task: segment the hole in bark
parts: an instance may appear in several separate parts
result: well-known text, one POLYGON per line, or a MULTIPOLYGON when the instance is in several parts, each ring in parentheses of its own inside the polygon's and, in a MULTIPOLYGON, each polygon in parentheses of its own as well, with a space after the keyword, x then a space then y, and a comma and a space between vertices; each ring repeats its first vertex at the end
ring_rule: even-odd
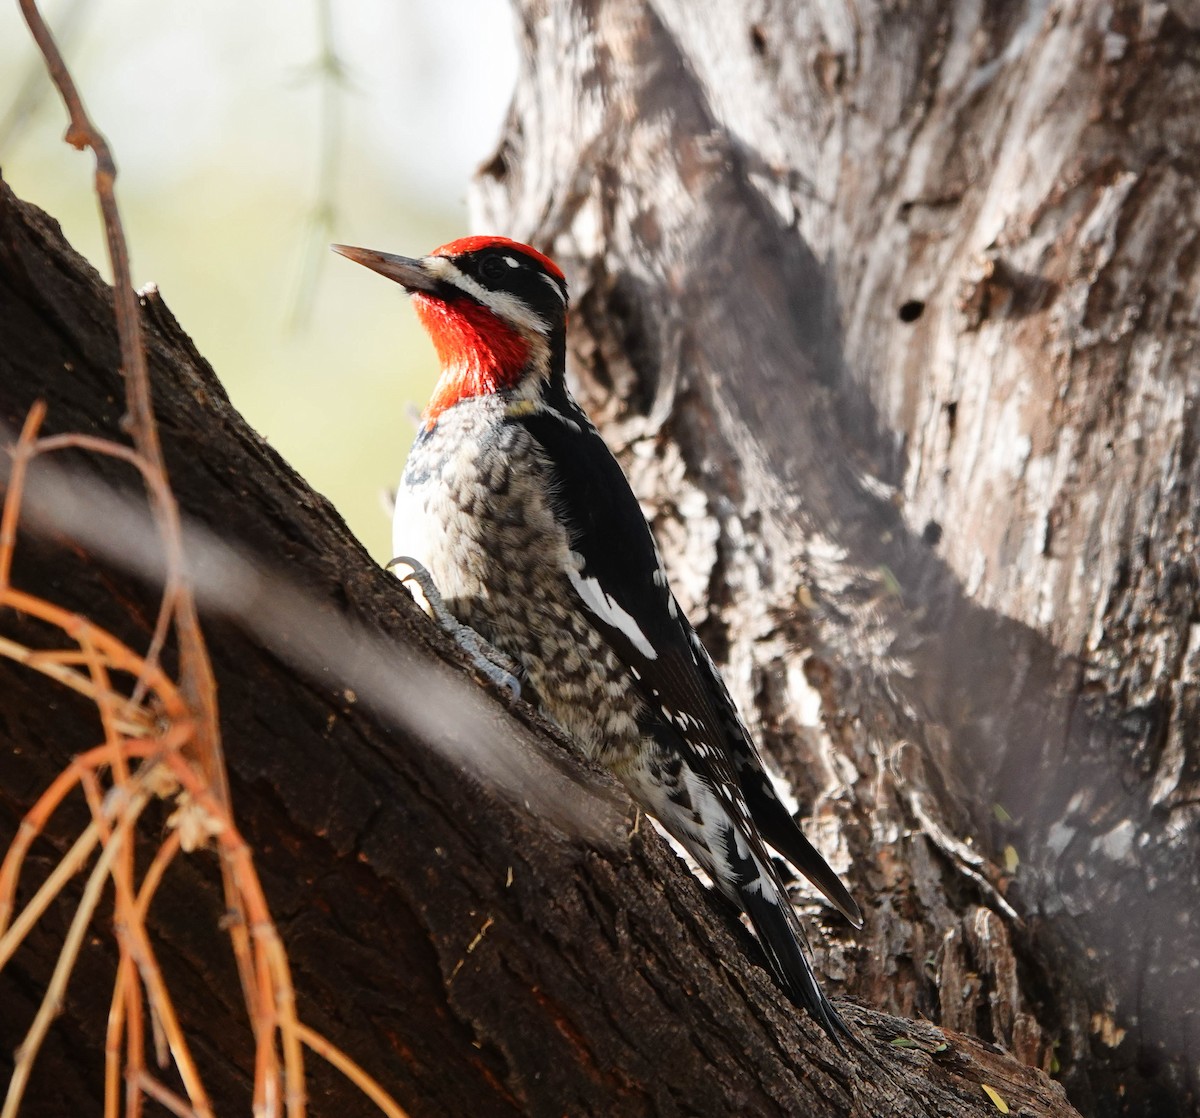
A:
POLYGON ((900 320, 906 323, 910 323, 915 321, 920 318, 925 309, 925 305, 924 301, 918 300, 909 300, 902 304, 899 309, 898 314, 900 320))
POLYGON ((943 535, 943 528, 939 523, 931 519, 925 524, 922 534, 922 538, 925 544, 931 547, 936 547, 941 540, 943 535))
POLYGON ((750 40, 752 48, 757 55, 761 56, 765 56, 767 43, 765 35, 762 29, 757 23, 750 26, 750 40))
POLYGON ((944 405, 945 409, 950 439, 953 439, 956 430, 957 410, 957 401, 949 401, 944 405))

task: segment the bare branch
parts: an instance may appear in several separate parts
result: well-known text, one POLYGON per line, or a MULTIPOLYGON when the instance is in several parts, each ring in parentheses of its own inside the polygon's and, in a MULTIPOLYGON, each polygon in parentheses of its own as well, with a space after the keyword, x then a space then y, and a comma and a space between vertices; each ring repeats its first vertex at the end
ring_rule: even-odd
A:
POLYGON ((219 796, 228 803, 228 784, 221 752, 212 671, 193 602, 179 573, 183 567, 178 508, 165 481, 167 476, 155 417, 142 337, 137 296, 133 288, 128 247, 115 196, 116 165, 105 137, 87 114, 81 96, 35 0, 20 0, 21 10, 66 107, 70 122, 65 139, 79 150, 90 146, 96 159, 95 187, 103 219, 113 275, 114 306, 129 413, 129 430, 138 453, 162 482, 150 487, 152 502, 166 551, 168 568, 176 573, 170 581, 182 587, 176 601, 168 604, 174 610, 180 649, 182 691, 197 712, 196 752, 219 796))

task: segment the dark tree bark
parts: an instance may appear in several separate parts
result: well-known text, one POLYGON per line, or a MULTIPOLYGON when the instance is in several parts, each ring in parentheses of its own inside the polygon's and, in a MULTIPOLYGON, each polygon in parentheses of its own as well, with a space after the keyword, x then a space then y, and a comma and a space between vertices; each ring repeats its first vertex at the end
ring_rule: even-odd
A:
POLYGON ((573 347, 579 384, 652 511, 678 585, 768 745, 871 910, 864 934, 830 941, 824 968, 869 1003, 968 1030, 1060 1075, 1087 1114, 1193 1115, 1200 1104, 1200 966, 1197 699, 1198 332, 1200 328, 1200 7, 1186 0, 1152 4, 914 2, 690 4, 677 0, 518 2, 524 68, 504 140, 481 174, 477 224, 533 241, 566 263, 574 292, 573 347))

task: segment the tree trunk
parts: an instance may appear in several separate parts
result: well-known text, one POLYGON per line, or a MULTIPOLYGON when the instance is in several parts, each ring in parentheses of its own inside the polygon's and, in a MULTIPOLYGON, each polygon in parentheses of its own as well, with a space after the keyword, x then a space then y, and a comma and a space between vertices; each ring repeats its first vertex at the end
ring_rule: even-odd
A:
MULTIPOLYGON (((267 564, 251 610, 212 579, 206 609, 235 806, 293 963, 302 1015, 378 1076, 414 1114, 995 1114, 985 1083, 1021 1114, 1073 1113, 1046 1076, 958 1034, 972 1033, 1060 1076, 1088 1115, 1194 1113, 1198 1083, 1197 1024, 1195 650, 1196 378, 1200 13, 1183 1, 1138 5, 821 4, 528 3, 518 5, 525 64, 506 138, 479 183, 483 225, 533 240, 566 264, 574 296, 571 340, 581 394, 618 449, 654 520, 678 590, 772 758, 793 782, 816 841, 847 874, 869 918, 862 934, 829 920, 814 938, 819 970, 870 1007, 845 1011, 873 1052, 843 1061, 773 987, 750 936, 692 880, 606 777, 589 769, 524 704, 484 698, 436 659, 460 662, 327 507, 244 425, 160 299, 144 299, 156 395, 172 480, 186 514, 267 564), (417 719, 414 678, 444 717, 417 719), (877 1009, 938 1022, 952 1032, 885 1017, 877 1009)), ((14 428, 37 396, 50 401, 49 429, 119 436, 122 399, 108 293, 47 220, 0 187, 0 420, 14 428)), ((244 1109, 254 1068, 236 977, 218 927, 222 904, 214 859, 202 853, 175 866, 152 912, 154 941, 221 1112, 244 1109)), ((73 753, 98 741, 94 710, 0 659, 0 841, 73 753)), ((113 949, 102 923, 80 963, 22 1113, 98 1112, 113 949)), ((25 524, 14 579, 145 646, 157 596, 92 546, 25 524)), ((0 976, 0 1053, 17 1046, 41 996, 73 905, 61 904, 0 976)), ((314 1112, 370 1113, 367 1102, 317 1064, 309 1077, 314 1112)), ((34 865, 43 875, 78 832, 82 809, 57 820, 34 865)), ((120 468, 75 454, 74 470, 130 484, 120 468)), ((45 636, 9 613, 0 632, 35 642, 45 636)))
POLYGON ((522 0, 517 4, 524 68, 504 139, 477 184, 477 225, 534 241, 566 265, 573 292, 572 338, 576 380, 651 512, 677 586, 765 744, 869 910, 866 930, 823 943, 822 968, 870 1004, 970 1031, 1060 1075, 1077 1105, 1089 1115, 1194 1115, 1200 1092, 1200 874, 1196 522, 1200 509, 1196 351, 1200 314, 1200 8, 1192 1, 979 4, 973 0, 801 4, 522 0))

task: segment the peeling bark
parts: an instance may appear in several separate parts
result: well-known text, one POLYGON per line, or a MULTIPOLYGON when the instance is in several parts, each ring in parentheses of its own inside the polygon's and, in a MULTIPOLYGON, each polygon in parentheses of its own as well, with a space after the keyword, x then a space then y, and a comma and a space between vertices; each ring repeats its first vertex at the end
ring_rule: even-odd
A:
POLYGON ((821 966, 870 1004, 963 1027, 1061 1076, 1077 1106, 1092 1115, 1193 1115, 1200 1099, 1200 964, 1197 704, 1198 332, 1200 325, 1200 11, 1194 3, 772 3, 691 5, 678 0, 517 0, 524 68, 504 138, 476 184, 477 225, 532 240, 565 264, 572 284, 574 376, 653 515, 680 593, 830 854, 871 909, 863 935, 822 944, 821 966))

